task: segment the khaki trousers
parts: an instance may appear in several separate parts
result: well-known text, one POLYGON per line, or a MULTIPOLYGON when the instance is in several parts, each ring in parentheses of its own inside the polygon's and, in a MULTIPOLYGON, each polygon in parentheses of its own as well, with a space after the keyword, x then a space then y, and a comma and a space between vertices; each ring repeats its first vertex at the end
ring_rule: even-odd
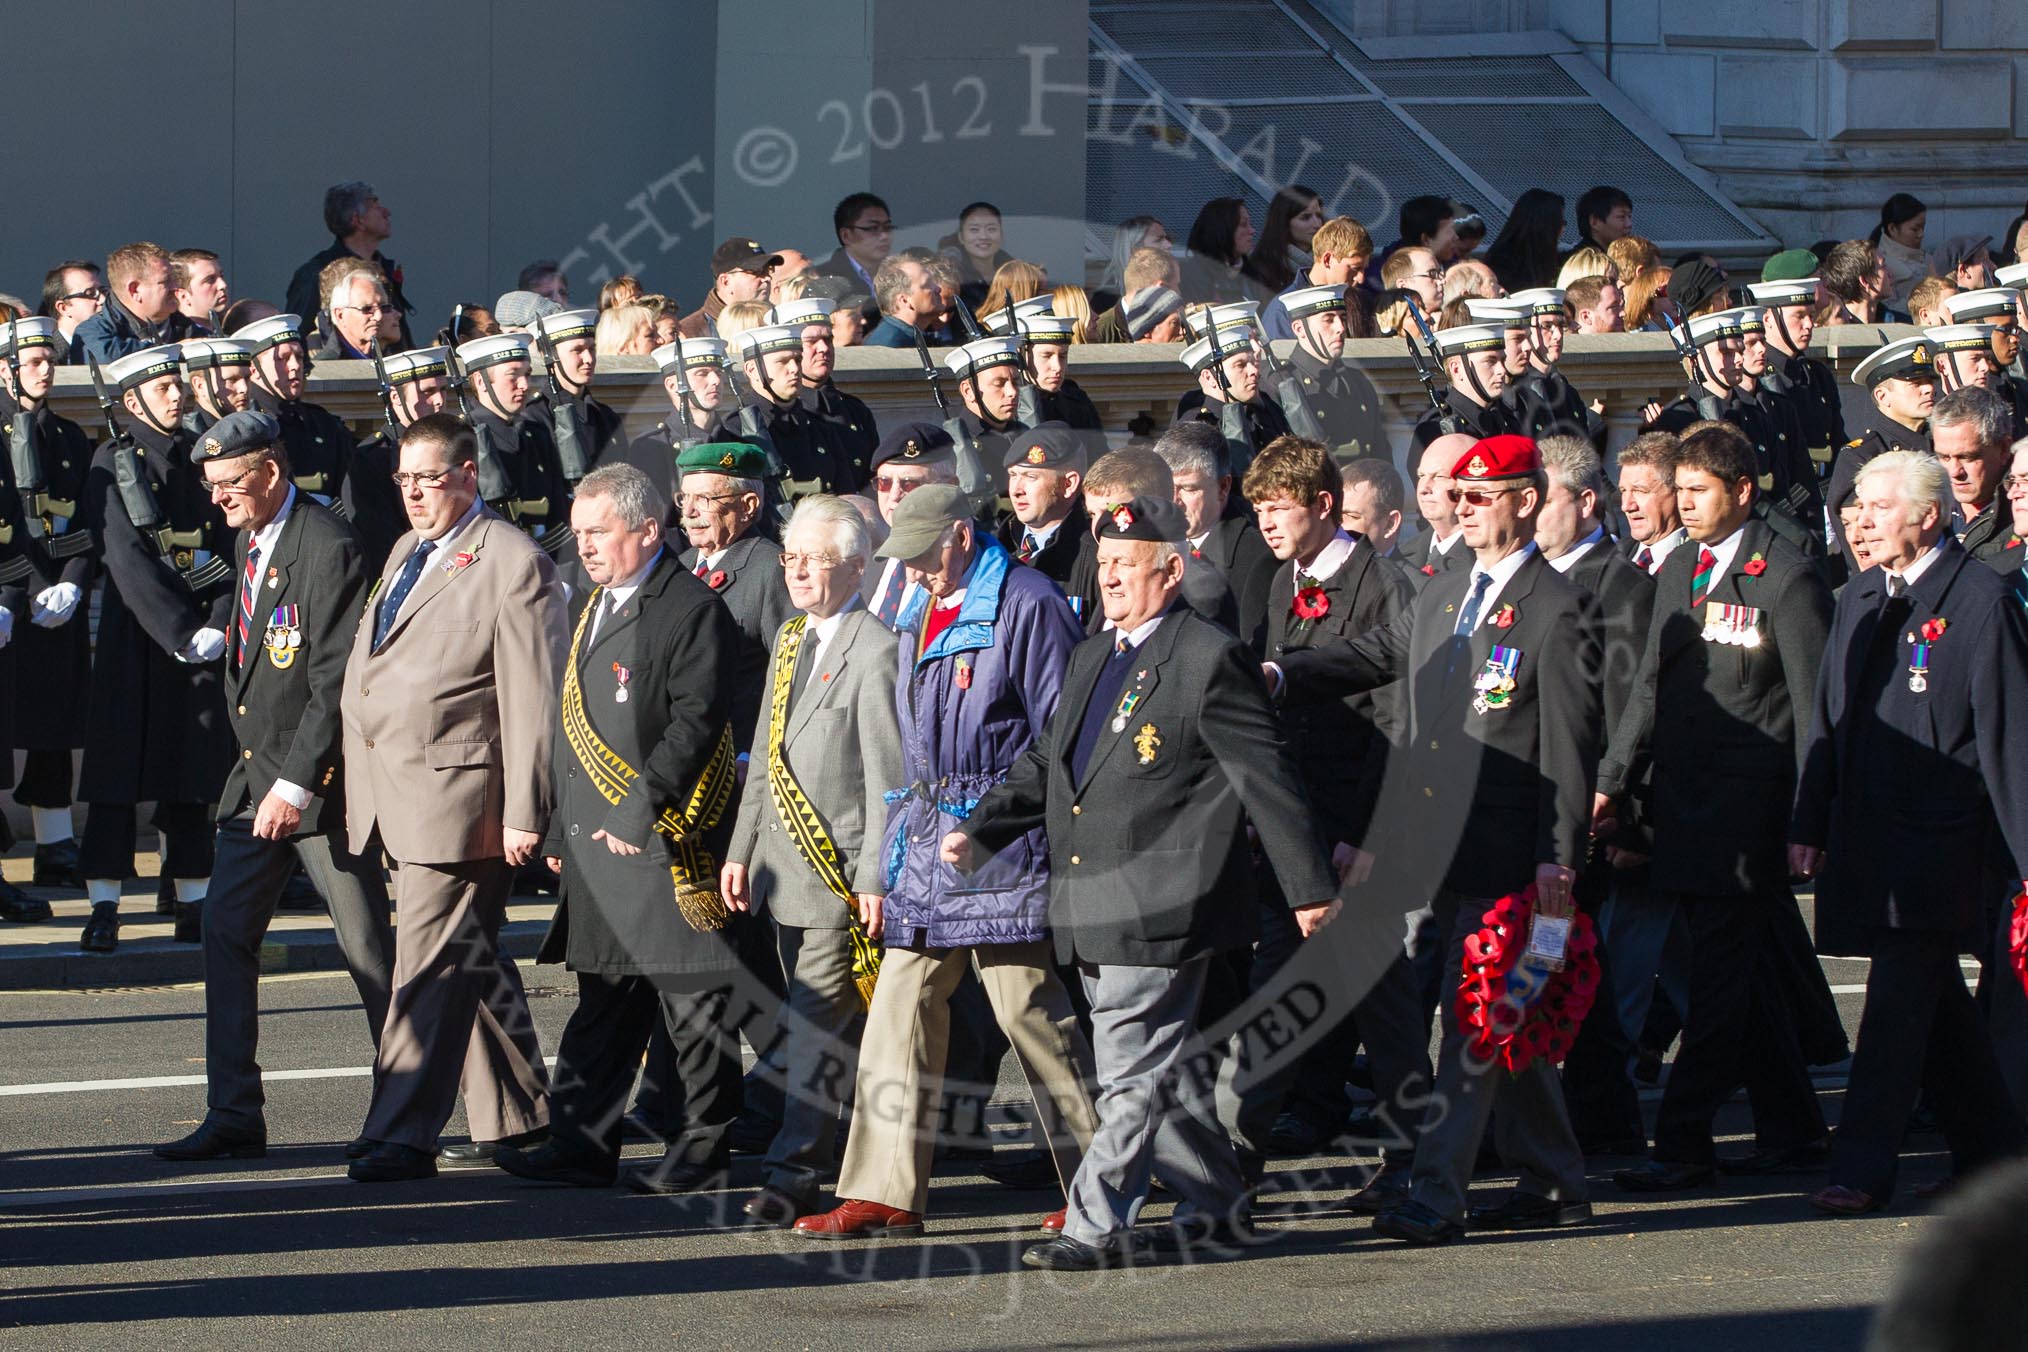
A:
POLYGON ((918 1214, 925 1210, 950 1027, 949 1001, 968 963, 975 966, 998 1023, 1012 1044, 1036 1106, 1038 1126, 1067 1195, 1097 1123, 1089 1086, 1093 1077, 1091 1048, 1077 1026, 1067 990, 1055 972, 1047 940, 1024 943, 946 949, 887 948, 862 1038, 853 1116, 837 1189, 839 1199, 870 1201, 918 1214))
POLYGON ((511 886, 512 871, 502 858, 433 865, 395 864, 396 920, 392 998, 375 1065, 373 1094, 363 1136, 433 1151, 462 1090, 473 1141, 497 1140, 548 1125, 547 1072, 517 968, 498 951, 497 940, 511 886))

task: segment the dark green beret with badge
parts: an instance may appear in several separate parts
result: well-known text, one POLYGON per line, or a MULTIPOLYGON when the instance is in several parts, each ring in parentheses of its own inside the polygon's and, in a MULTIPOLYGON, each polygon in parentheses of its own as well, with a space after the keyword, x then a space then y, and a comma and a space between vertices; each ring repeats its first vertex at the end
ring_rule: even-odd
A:
POLYGON ((683 473, 699 472, 714 473, 741 479, 763 479, 766 475, 766 457, 759 447, 749 442, 723 441, 695 444, 683 450, 676 459, 677 468, 683 473))

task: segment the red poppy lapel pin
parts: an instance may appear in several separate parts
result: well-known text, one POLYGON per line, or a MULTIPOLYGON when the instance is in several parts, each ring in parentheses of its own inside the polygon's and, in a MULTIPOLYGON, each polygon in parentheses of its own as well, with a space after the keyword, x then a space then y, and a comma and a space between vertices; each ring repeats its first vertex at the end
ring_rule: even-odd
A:
POLYGON ((723 590, 729 580, 728 575, 723 569, 711 571, 706 579, 708 586, 715 591, 723 590))
POLYGON ((443 567, 446 573, 454 575, 473 564, 476 558, 474 553, 467 551, 460 551, 447 560, 443 567))
POLYGON ((1515 622, 1517 618, 1517 611, 1512 603, 1506 603, 1489 618, 1488 623, 1497 628, 1504 630, 1510 628, 1515 622))
POLYGON ((1934 643, 1942 637, 1948 626, 1948 620, 1940 615, 1924 621, 1920 631, 1922 640, 1928 643, 1934 643))
POLYGON ((1762 575, 1766 570, 1766 560, 1762 553, 1756 552, 1751 558, 1742 565, 1742 572, 1748 576, 1757 577, 1762 575))
POLYGON ((1313 621, 1327 617, 1330 612, 1330 602, 1328 596, 1320 585, 1312 583, 1295 592, 1292 602, 1292 612, 1298 620, 1313 621))

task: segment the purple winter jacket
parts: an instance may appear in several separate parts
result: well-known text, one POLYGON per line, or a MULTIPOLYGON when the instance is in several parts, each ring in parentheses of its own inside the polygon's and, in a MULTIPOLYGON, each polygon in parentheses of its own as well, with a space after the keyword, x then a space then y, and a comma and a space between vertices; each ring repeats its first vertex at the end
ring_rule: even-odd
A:
POLYGON ((919 628, 903 628, 896 697, 907 781, 890 792, 884 845, 887 883, 883 940, 892 945, 936 948, 1033 941, 1047 936, 1047 845, 1040 828, 1015 841, 970 875, 961 875, 939 859, 939 845, 1041 734, 1057 705, 1070 652, 1085 635, 1056 583, 1035 569, 1018 566, 998 542, 980 533, 959 616, 918 659, 919 628))

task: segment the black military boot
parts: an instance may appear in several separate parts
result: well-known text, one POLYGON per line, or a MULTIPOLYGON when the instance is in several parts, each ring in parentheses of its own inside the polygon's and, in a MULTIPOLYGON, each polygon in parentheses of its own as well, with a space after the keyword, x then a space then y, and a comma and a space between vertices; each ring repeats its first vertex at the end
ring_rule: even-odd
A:
POLYGON ((80 938, 80 949, 85 952, 110 953, 117 949, 119 928, 118 902, 101 902, 93 905, 89 918, 80 938))
POLYGON ((85 881, 79 869, 78 847, 74 839, 45 845, 39 844, 35 847, 32 880, 33 886, 59 888, 83 888, 85 881))

